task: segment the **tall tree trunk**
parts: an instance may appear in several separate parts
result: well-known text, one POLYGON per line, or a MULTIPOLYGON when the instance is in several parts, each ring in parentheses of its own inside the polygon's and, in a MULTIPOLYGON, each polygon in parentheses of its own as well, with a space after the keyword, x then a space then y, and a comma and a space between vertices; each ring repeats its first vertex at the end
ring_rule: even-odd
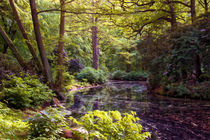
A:
POLYGON ((34 60, 37 65, 39 69, 40 70, 41 70, 43 74, 45 74, 44 71, 43 67, 38 57, 37 56, 35 51, 31 44, 27 34, 20 19, 17 11, 13 0, 9 0, 11 8, 12 8, 15 18, 16 21, 23 36, 30 51, 34 60))
POLYGON ((4 44, 3 53, 3 54, 7 54, 8 46, 9 48, 8 44, 4 44))
POLYGON ((194 61, 193 59, 194 63, 194 68, 196 76, 196 78, 199 82, 200 80, 200 76, 202 72, 201 73, 201 68, 200 59, 198 54, 195 54, 194 57, 194 61))
MULTIPOLYGON (((194 69, 196 74, 196 78, 199 82, 200 81, 201 69, 200 58, 198 54, 194 54, 194 61, 193 59, 194 63, 194 69)), ((191 13, 191 17, 192 23, 194 23, 196 16, 195 4, 195 0, 191 0, 191 6, 190 4, 191 13)))
POLYGON ((176 31, 174 30, 178 27, 177 26, 176 13, 174 8, 174 4, 172 2, 171 4, 169 0, 166 1, 169 2, 170 13, 171 17, 171 30, 174 31, 176 31))
POLYGON ((191 16, 192 24, 195 20, 196 16, 195 4, 195 0, 191 0, 191 5, 190 6, 191 12, 191 16))
POLYGON ((31 11, 33 23, 36 39, 36 40, 38 47, 41 58, 44 68, 45 74, 51 88, 53 88, 53 82, 52 77, 51 70, 46 54, 43 44, 43 40, 41 35, 39 22, 37 13, 35 0, 29 0, 30 2, 31 11))
MULTIPOLYGON (((1 15, 1 17, 3 24, 6 30, 7 28, 8 30, 9 31, 5 30, 5 31, 9 37, 10 34, 11 36, 10 38, 13 42, 16 33, 17 31, 16 30, 12 30, 14 22, 13 24, 13 21, 11 25, 7 25, 5 19, 3 15, 1 15)), ((9 46, 8 45, 6 42, 4 45, 3 54, 6 54, 9 46)))
POLYGON ((97 34, 97 27, 96 26, 92 26, 91 28, 92 32, 92 43, 93 57, 93 68, 98 69, 99 63, 98 65, 99 57, 99 48, 97 47, 98 43, 97 34))
MULTIPOLYGON (((16 33, 18 31, 10 29, 13 27, 10 27, 9 34, 11 34, 11 41, 13 41, 16 33)), ((3 54, 6 54, 9 46, 6 42, 6 44, 4 44, 3 54)))
POLYGON ((209 4, 208 0, 204 0, 205 12, 206 13, 208 13, 208 2, 209 4))
MULTIPOLYGON (((98 39, 97 35, 98 31, 96 24, 97 24, 98 18, 96 17, 92 17, 92 22, 93 26, 91 27, 92 37, 92 44, 93 58, 93 68, 98 69, 99 65, 99 48, 97 47, 98 45, 98 39)), ((92 0, 92 6, 94 6, 94 2, 95 4, 94 0, 92 0)))
POLYGON ((63 11, 65 8, 65 4, 64 0, 60 0, 61 8, 60 23, 60 33, 58 48, 59 48, 58 63, 59 67, 58 68, 58 77, 57 82, 56 84, 58 89, 61 90, 62 87, 61 87, 63 79, 63 75, 62 77, 63 71, 63 54, 64 44, 63 39, 65 31, 65 12, 63 11))
POLYGON ((10 48, 13 54, 18 61, 21 66, 24 70, 27 70, 28 69, 27 65, 22 57, 14 45, 11 40, 3 29, 1 25, 0 26, 0 33, 3 38, 10 48))

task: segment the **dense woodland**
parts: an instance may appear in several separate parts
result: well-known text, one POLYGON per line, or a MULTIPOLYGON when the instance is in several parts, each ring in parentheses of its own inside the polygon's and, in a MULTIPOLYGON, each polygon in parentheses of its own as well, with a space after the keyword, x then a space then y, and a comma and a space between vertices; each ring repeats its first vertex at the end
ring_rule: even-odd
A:
POLYGON ((135 112, 121 116, 119 112, 115 111, 111 112, 95 111, 85 115, 78 121, 72 117, 66 119, 63 114, 65 109, 61 107, 57 108, 50 107, 50 105, 64 103, 66 102, 66 97, 71 90, 76 90, 83 87, 89 87, 103 84, 111 80, 124 81, 145 81, 149 94, 155 94, 177 98, 187 98, 199 100, 210 100, 210 25, 209 0, 96 0, 0 0, 0 105, 0 139, 68 139, 62 134, 64 129, 68 130, 72 128, 71 121, 83 127, 85 132, 81 132, 74 129, 74 137, 68 137, 76 140, 79 137, 90 139, 97 137, 101 139, 143 139, 151 137, 150 132, 142 131, 142 127, 138 122, 135 112), (116 121, 119 128, 112 130, 112 123, 108 117, 116 121), (95 118, 100 118, 102 122, 98 123, 95 118), (40 110, 46 109, 44 113, 40 110), (129 124, 125 125, 126 120, 129 124), (131 130, 127 132, 123 130, 131 130))

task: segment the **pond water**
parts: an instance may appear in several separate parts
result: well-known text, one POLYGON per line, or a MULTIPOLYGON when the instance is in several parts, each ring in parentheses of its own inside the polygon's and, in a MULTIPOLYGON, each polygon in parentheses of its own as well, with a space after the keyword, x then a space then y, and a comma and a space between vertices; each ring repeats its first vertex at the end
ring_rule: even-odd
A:
POLYGON ((169 140, 206 140, 210 139, 210 101, 204 101, 184 99, 178 99, 161 96, 156 95, 147 93, 147 89, 144 82, 130 82, 116 81, 114 82, 110 82, 106 85, 100 87, 83 90, 76 92, 71 96, 67 100, 66 107, 73 112, 73 115, 78 117, 84 114, 88 111, 95 110, 95 109, 102 110, 117 110, 121 112, 121 113, 133 111, 137 112, 138 117, 140 117, 140 122, 147 132, 148 131, 152 133, 152 139, 169 140))

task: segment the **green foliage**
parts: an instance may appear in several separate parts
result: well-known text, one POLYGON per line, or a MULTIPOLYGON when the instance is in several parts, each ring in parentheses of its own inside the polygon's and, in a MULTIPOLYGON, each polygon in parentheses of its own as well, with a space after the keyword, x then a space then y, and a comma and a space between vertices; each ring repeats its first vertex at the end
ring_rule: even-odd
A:
POLYGON ((179 83, 181 84, 172 84, 167 86, 167 87, 169 90, 171 94, 172 92, 173 96, 178 97, 189 97, 191 93, 190 92, 190 91, 187 87, 182 84, 184 83, 179 83))
POLYGON ((64 85, 70 84, 74 83, 74 78, 76 78, 72 75, 71 75, 67 72, 63 72, 63 79, 64 85))
POLYGON ((50 107, 45 110, 41 111, 41 112, 36 114, 32 117, 28 119, 28 120, 30 124, 30 132, 29 136, 30 140, 32 138, 40 139, 45 138, 56 140, 56 139, 61 137, 62 131, 63 128, 67 127, 67 123, 65 121, 64 113, 60 110, 56 108, 55 108, 50 107))
POLYGON ((90 83, 95 83, 99 84, 107 82, 106 81, 106 74, 101 70, 94 70, 96 69, 89 67, 84 68, 79 74, 78 74, 76 78, 79 80, 81 80, 86 81, 90 83))
POLYGON ((191 94, 192 99, 193 98, 202 99, 210 99, 210 82, 208 81, 204 82, 203 82, 195 86, 189 86, 188 88, 192 91, 193 91, 191 94))
POLYGON ((205 82, 195 84, 191 85, 193 84, 184 83, 186 84, 182 83, 175 83, 168 85, 166 89, 167 89, 167 92, 165 92, 168 96, 179 97, 183 97, 197 99, 210 99, 210 89, 209 87, 210 83, 207 81, 205 82))
MULTIPOLYGON (((121 113, 117 111, 109 111, 107 112, 103 111, 96 110, 91 112, 90 112, 82 117, 81 117, 79 121, 71 117, 69 119, 75 123, 82 127, 88 131, 88 135, 89 139, 100 138, 98 139, 108 140, 112 139, 116 140, 131 139, 139 139, 143 140, 152 136, 149 132, 142 132, 143 129, 141 125, 136 122, 140 119, 137 117, 135 117, 136 113, 135 112, 131 112, 131 114, 125 113, 121 117, 121 113)), ((76 130, 75 133, 79 133, 76 130)))
POLYGON ((125 71, 117 70, 118 71, 114 71, 111 75, 111 79, 118 80, 125 80, 127 76, 127 73, 125 71))
POLYGON ((200 55, 199 44, 199 30, 193 28, 190 30, 185 31, 187 32, 175 34, 171 39, 173 46, 171 52, 168 56, 167 58, 168 60, 168 68, 167 66, 168 75, 173 77, 172 79, 178 80, 182 78, 187 77, 187 75, 189 75, 193 74, 194 66, 193 60, 195 55, 200 55), (189 72, 184 75, 183 74, 183 73, 185 71, 189 72))
POLYGON ((146 80, 148 76, 147 73, 140 71, 138 72, 132 71, 128 73, 124 71, 118 70, 114 72, 111 74, 111 79, 116 80, 128 80, 132 81, 133 79, 133 81, 137 80, 141 81, 142 80, 146 80))
POLYGON ((191 80, 198 81, 205 81, 209 79, 209 64, 210 60, 209 55, 209 46, 210 48, 209 41, 209 27, 210 23, 206 20, 202 20, 198 21, 192 25, 185 25, 182 27, 178 27, 177 30, 171 33, 166 33, 162 35, 155 39, 152 35, 148 35, 146 39, 139 43, 139 50, 143 54, 144 54, 142 58, 142 62, 146 69, 150 72, 149 81, 151 89, 157 88, 161 86, 165 86, 169 84, 182 82, 184 83, 191 80), (201 73, 200 77, 196 77, 196 68, 199 68, 199 62, 200 66, 201 73), (147 48, 141 48, 140 47, 143 46, 147 48))
POLYGON ((23 122, 21 116, 21 112, 17 110, 13 110, 9 108, 4 104, 0 102, 0 139, 16 139, 21 137, 21 135, 25 135, 29 129, 29 125, 28 122, 23 122))
POLYGON ((18 77, 13 75, 9 76, 9 80, 3 80, 1 85, 2 89, 0 93, 0 98, 1 100, 5 100, 8 104, 8 105, 12 107, 21 109, 38 107, 39 106, 46 102, 50 101, 51 97, 55 96, 54 95, 50 89, 46 85, 42 84, 39 80, 34 77, 30 76, 27 73, 26 76, 22 77, 18 77))

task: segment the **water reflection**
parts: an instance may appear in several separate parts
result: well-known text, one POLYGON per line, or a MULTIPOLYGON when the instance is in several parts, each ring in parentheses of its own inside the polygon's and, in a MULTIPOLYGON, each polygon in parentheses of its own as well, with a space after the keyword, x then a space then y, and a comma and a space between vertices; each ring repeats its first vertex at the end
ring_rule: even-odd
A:
POLYGON ((75 116, 80 116, 88 111, 95 110, 117 110, 123 113, 126 112, 134 111, 138 114, 141 119, 141 124, 152 133, 152 139, 172 139, 176 140, 185 139, 206 139, 210 138, 210 129, 208 126, 210 126, 210 122, 209 118, 210 114, 210 106, 208 101, 198 101, 186 99, 176 99, 165 97, 149 94, 147 94, 147 88, 144 84, 138 83, 113 83, 102 87, 96 88, 92 88, 81 92, 77 92, 71 96, 70 95, 66 106, 71 110, 75 116), (204 124, 208 125, 205 128, 202 128, 206 125, 204 124))

